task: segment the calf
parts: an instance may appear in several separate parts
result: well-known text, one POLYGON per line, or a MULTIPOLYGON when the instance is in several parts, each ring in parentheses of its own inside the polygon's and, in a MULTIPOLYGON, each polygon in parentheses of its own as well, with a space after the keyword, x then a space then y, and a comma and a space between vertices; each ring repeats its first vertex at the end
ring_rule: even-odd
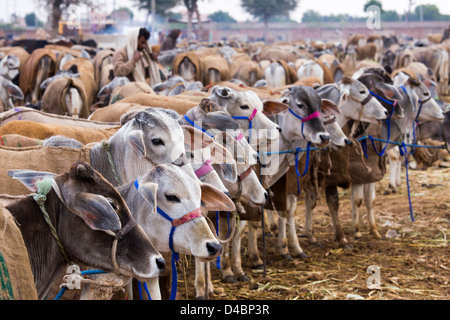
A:
POLYGON ((74 163, 68 172, 60 175, 29 171, 9 171, 12 177, 20 180, 33 192, 38 194, 28 196, 6 207, 11 213, 20 227, 29 256, 39 299, 43 299, 47 294, 57 275, 73 262, 84 264, 107 271, 113 271, 118 274, 135 277, 143 281, 159 275, 165 266, 162 256, 157 252, 140 226, 137 225, 123 199, 114 187, 103 178, 100 174, 85 163, 74 163), (45 211, 48 215, 48 222, 44 219, 45 211), (43 245, 46 250, 41 250, 43 245))

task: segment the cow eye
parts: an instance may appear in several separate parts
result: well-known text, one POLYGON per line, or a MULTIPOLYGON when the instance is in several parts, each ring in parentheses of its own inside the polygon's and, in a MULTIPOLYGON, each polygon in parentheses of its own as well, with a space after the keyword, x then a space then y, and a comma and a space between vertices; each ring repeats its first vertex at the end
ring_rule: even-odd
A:
POLYGON ((239 107, 244 110, 250 109, 249 108, 249 106, 247 105, 243 105, 239 107))
POLYGON ((424 92, 424 96, 429 96, 430 94, 428 92, 424 92))
POLYGON ((366 91, 363 90, 358 93, 362 94, 366 94, 366 91))
POLYGON ((158 138, 154 138, 153 140, 152 138, 152 143, 155 145, 159 146, 160 145, 164 146, 165 145, 163 141, 162 140, 158 138))
POLYGON ((305 107, 304 106, 302 103, 297 103, 297 107, 301 109, 305 107))
POLYGON ((179 198, 177 196, 170 194, 166 194, 165 197, 167 201, 172 202, 179 203, 181 202, 179 198))

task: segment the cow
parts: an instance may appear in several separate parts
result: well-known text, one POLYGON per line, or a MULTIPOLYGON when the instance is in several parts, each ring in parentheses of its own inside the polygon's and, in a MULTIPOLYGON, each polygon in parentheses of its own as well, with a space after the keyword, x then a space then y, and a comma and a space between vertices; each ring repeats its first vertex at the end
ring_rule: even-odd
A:
MULTIPOLYGON (((217 189, 210 185, 199 182, 189 166, 178 167, 170 164, 158 166, 133 182, 126 184, 118 188, 125 201, 128 205, 133 216, 146 233, 152 243, 160 253, 169 253, 172 249, 178 253, 189 254, 206 261, 214 259, 220 254, 222 249, 220 243, 210 229, 205 217, 201 214, 200 210, 234 210, 234 205, 230 199, 217 189), (184 219, 184 223, 179 225, 173 235, 173 244, 170 244, 169 236, 171 232, 172 224, 167 218, 177 221, 184 219)), ((157 277, 147 281, 151 300, 161 300, 161 294, 157 277)), ((95 300, 95 290, 89 292, 89 286, 84 286, 80 300, 95 300)), ((128 299, 134 299, 133 292, 128 285, 128 299)), ((99 275, 96 280, 101 280, 104 275, 99 275)))
MULTIPOLYGON (((345 126, 350 119, 362 121, 376 123, 387 118, 388 114, 387 110, 375 99, 371 95, 369 91, 360 81, 345 77, 336 85, 331 84, 315 89, 321 98, 333 101, 340 109, 340 113, 335 118, 335 123, 324 122, 327 130, 330 134, 331 140, 330 142, 333 152, 340 152, 341 148, 348 144, 349 142, 346 136, 344 141, 333 142, 336 136, 341 137, 342 135, 331 126, 337 125, 339 129, 345 126)), ((309 186, 314 183, 311 177, 307 177, 304 179, 300 178, 299 182, 302 187, 308 191, 304 193, 305 199, 305 233, 310 243, 317 243, 312 230, 312 212, 315 206, 318 195, 316 189, 309 186)), ((278 242, 281 256, 287 259, 292 259, 285 244, 288 243, 293 249, 295 256, 306 257, 306 255, 299 245, 294 227, 289 230, 289 242, 286 241, 285 234, 286 226, 279 224, 279 235, 278 242)), ((288 216, 293 218, 297 204, 298 190, 293 191, 288 190, 288 197, 287 206, 290 213, 288 216)), ((309 171, 314 172, 314 162, 311 162, 309 171)), ((300 167, 305 166, 304 159, 298 163, 300 167)), ((295 225, 293 220, 287 222, 288 226, 295 225)), ((290 175, 287 179, 296 179, 296 176, 290 175)), ((319 170, 323 170, 324 165, 320 164, 319 170)), ((307 148, 303 142, 302 149, 307 148)))
POLYGON ((45 79, 52 77, 55 73, 56 53, 49 49, 38 49, 33 52, 27 61, 19 80, 19 85, 25 96, 25 102, 29 102, 35 105, 41 98, 41 91, 40 86, 45 79))
POLYGON ((73 263, 84 264, 107 271, 128 276, 132 276, 144 281, 159 275, 165 267, 164 259, 156 250, 141 227, 137 225, 123 199, 114 187, 86 163, 77 162, 64 174, 57 175, 52 173, 23 170, 8 171, 10 176, 23 182, 36 195, 29 195, 5 207, 19 224, 29 256, 39 299, 44 299, 59 273, 73 263), (41 250, 41 246, 45 246, 45 250, 41 250))
MULTIPOLYGON (((398 120, 397 124, 406 132, 405 143, 417 143, 413 139, 415 135, 415 121, 433 121, 442 122, 444 115, 442 110, 437 103, 435 99, 433 99, 426 85, 416 78, 412 78, 410 74, 400 71, 393 79, 395 85, 401 88, 404 94, 402 105, 408 103, 412 107, 408 109, 412 111, 405 119, 398 120)), ((401 183, 401 172, 402 164, 399 148, 391 148, 387 151, 389 163, 391 169, 389 187, 391 192, 396 192, 401 183)))

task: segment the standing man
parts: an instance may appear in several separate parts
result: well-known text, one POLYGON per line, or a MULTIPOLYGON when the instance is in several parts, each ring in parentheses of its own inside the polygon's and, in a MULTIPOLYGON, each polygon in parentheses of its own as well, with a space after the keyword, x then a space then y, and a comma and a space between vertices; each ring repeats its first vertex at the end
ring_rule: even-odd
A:
POLYGON ((145 28, 136 28, 128 33, 126 46, 116 52, 113 57, 114 75, 117 77, 127 77, 131 81, 147 82, 152 87, 157 84, 162 82, 160 77, 159 68, 157 64, 157 56, 152 51, 148 43, 148 39, 150 38, 150 32, 145 28))

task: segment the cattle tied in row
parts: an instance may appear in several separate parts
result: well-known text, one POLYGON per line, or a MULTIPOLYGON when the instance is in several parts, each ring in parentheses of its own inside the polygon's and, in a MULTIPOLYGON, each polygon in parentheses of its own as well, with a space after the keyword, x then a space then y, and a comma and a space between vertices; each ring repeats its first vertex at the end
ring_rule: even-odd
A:
POLYGON ((0 49, 0 155, 4 166, 1 170, 3 217, 13 216, 17 221, 24 247, 28 250, 28 263, 20 272, 34 276, 32 297, 42 299, 61 285, 61 274, 67 266, 65 257, 87 269, 100 269, 109 274, 93 276, 94 281, 119 283, 106 293, 93 284, 83 285, 80 299, 111 299, 126 291, 128 299, 139 299, 138 287, 145 284, 152 299, 168 299, 171 294, 171 259, 179 253, 194 256, 196 271, 195 290, 197 299, 209 299, 215 288, 210 269, 211 262, 220 257, 221 282, 250 281, 242 265, 242 240, 247 229, 249 263, 255 268, 266 268, 257 242, 262 220, 266 228, 278 233, 278 252, 283 259, 303 259, 309 256, 301 247, 294 218, 300 194, 305 200, 305 234, 309 242, 321 245, 313 230, 313 212, 319 197, 325 195, 336 240, 344 249, 353 247, 340 224, 338 187, 351 190, 353 232, 356 239, 361 239, 360 208, 364 200, 367 209, 370 232, 377 238, 381 238, 374 211, 375 185, 386 175, 388 163, 391 170, 390 187, 394 193, 400 186, 400 151, 395 145, 380 141, 364 144, 366 136, 395 143, 418 143, 412 137, 425 140, 421 134, 414 135, 417 122, 435 128, 437 136, 446 138, 442 122, 446 116, 444 96, 448 94, 450 43, 428 44, 425 50, 411 42, 395 38, 354 36, 345 43, 320 44, 307 41, 287 43, 181 43, 165 51, 146 46, 145 32, 132 30, 126 48, 98 48, 63 43, 58 45, 47 43, 34 50, 17 45, 0 49), (43 181, 49 184, 45 207, 54 223, 64 250, 59 247, 30 192, 39 193, 43 181), (39 223, 39 242, 30 235, 30 223, 39 223), (45 260, 41 255, 42 244, 52 252, 45 260), (151 74, 146 74, 144 66, 151 66, 151 74), (40 218, 38 222, 29 221, 31 216, 40 218), (143 70, 133 69, 134 65, 143 66, 143 70))

